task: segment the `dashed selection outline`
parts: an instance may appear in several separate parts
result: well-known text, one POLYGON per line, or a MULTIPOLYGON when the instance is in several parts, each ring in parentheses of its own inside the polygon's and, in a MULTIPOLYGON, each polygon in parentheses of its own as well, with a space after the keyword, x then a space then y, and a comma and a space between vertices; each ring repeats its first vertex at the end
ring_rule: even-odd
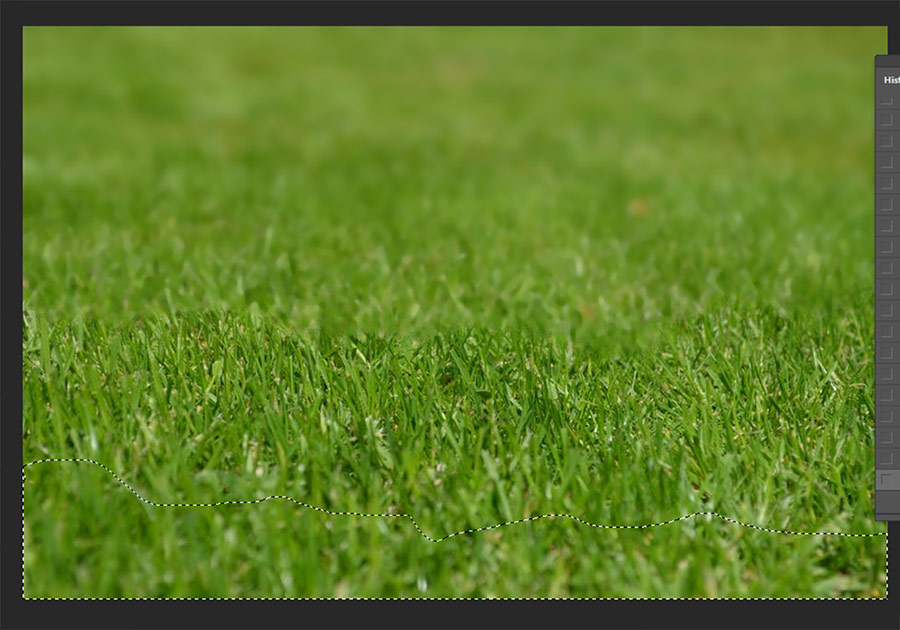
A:
POLYGON ((779 601, 829 600, 886 600, 888 596, 889 541, 887 532, 855 533, 833 532, 803 532, 768 528, 740 521, 712 511, 700 511, 664 521, 637 525, 609 525, 593 523, 567 513, 548 513, 480 527, 461 530, 436 538, 425 533, 413 516, 405 512, 391 513, 367 513, 351 511, 334 511, 309 504, 286 495, 272 495, 252 500, 232 500, 202 503, 173 503, 152 501, 144 497, 132 486, 103 464, 89 458, 49 458, 27 462, 22 469, 22 599, 39 600, 86 600, 103 601, 126 600, 173 600, 196 601, 245 600, 306 600, 310 601, 355 600, 379 601, 434 600, 448 601, 485 600, 524 601, 537 600, 580 600, 603 601, 630 600, 644 601, 729 600, 779 601), (802 536, 875 537, 881 536, 885 537, 885 597, 699 597, 503 597, 489 598, 465 597, 251 597, 25 597, 25 470, 31 466, 45 463, 90 463, 104 470, 142 502, 153 507, 214 507, 226 505, 250 505, 278 499, 287 501, 308 509, 334 516, 348 516, 408 519, 423 538, 435 544, 461 535, 497 529, 501 527, 549 518, 566 518, 587 526, 602 529, 645 529, 667 525, 701 516, 715 517, 734 525, 774 534, 802 536))

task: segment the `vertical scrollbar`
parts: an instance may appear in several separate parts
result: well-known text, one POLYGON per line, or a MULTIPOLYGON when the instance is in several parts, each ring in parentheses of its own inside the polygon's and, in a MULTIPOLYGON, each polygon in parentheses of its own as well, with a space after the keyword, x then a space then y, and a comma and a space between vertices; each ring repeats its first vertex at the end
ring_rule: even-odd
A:
POLYGON ((882 55, 875 58, 875 163, 875 380, 875 516, 878 521, 900 520, 900 55, 882 55))

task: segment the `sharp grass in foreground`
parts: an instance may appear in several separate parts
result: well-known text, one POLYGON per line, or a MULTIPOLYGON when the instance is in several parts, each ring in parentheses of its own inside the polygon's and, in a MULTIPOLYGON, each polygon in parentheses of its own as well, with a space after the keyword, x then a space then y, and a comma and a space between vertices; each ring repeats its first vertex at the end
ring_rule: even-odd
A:
MULTIPOLYGON (((102 462, 153 502, 205 502, 283 494, 332 511, 409 512, 430 537, 553 511, 601 524, 641 524, 708 510, 761 526, 799 531, 884 532, 872 519, 871 56, 884 47, 879 29, 25 29, 23 461, 81 456, 102 462), (827 83, 828 107, 808 108, 827 83)), ((885 593, 885 539, 780 536, 700 518, 650 530, 599 530, 552 518, 430 544, 407 522, 329 516, 287 504, 172 509, 148 507, 96 467, 60 464, 29 468, 26 490, 26 596, 241 596, 882 597, 885 593)))

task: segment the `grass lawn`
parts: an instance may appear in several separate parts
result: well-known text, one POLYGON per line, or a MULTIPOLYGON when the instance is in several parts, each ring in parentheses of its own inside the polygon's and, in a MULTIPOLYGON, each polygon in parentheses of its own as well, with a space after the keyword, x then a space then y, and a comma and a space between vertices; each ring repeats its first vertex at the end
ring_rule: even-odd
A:
MULTIPOLYGON (((88 458, 107 466, 150 502, 202 503, 283 495, 330 511, 411 514, 428 538, 548 513, 565 513, 596 524, 640 526, 705 510, 774 530, 884 534, 886 526, 873 520, 873 370, 872 57, 886 50, 884 28, 738 28, 226 29, 29 27, 24 30, 23 463, 46 458, 88 458)), ((27 597, 885 597, 885 537, 792 536, 755 530, 706 515, 646 529, 599 529, 556 516, 430 542, 405 518, 332 516, 282 500, 213 507, 154 507, 141 502, 106 471, 88 463, 36 463, 26 470, 25 593, 27 597)))

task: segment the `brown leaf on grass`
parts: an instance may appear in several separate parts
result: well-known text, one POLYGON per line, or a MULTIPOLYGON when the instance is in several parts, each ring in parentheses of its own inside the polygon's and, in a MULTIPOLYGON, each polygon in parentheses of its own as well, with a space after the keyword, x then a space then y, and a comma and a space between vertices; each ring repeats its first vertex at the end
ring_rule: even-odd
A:
POLYGON ((630 200, 627 206, 627 211, 630 216, 637 218, 642 218, 648 215, 650 211, 650 202, 645 198, 637 198, 630 200))
POLYGON ((579 308, 580 313, 585 320, 593 318, 595 314, 595 310, 590 304, 586 303, 582 303, 579 308))

